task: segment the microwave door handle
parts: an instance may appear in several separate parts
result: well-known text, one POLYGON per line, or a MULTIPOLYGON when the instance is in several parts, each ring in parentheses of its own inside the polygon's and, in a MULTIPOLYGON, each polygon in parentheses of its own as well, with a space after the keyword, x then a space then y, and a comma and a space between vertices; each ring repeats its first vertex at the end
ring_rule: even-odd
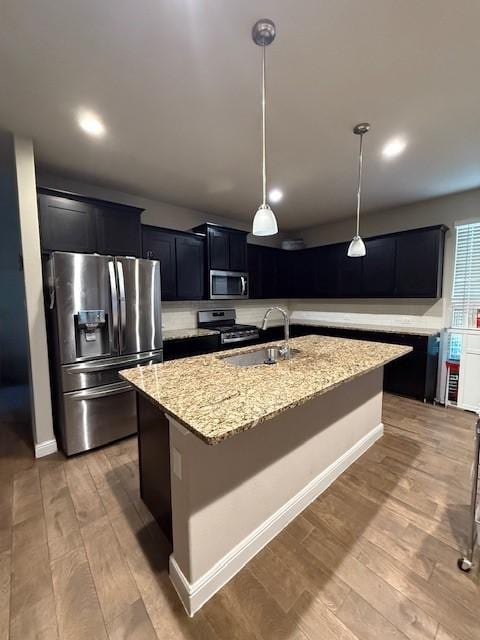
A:
POLYGON ((118 275, 119 293, 119 301, 120 315, 119 324, 120 346, 121 353, 125 348, 125 338, 126 316, 125 282, 124 279, 123 264, 119 261, 116 262, 118 275))
POLYGON ((240 276, 242 289, 241 290, 241 295, 244 296, 246 292, 246 280, 244 276, 240 276))
POLYGON ((114 263, 113 261, 109 261, 108 266, 111 299, 112 335, 110 337, 110 347, 112 353, 118 353, 118 332, 119 328, 118 321, 118 294, 114 263))

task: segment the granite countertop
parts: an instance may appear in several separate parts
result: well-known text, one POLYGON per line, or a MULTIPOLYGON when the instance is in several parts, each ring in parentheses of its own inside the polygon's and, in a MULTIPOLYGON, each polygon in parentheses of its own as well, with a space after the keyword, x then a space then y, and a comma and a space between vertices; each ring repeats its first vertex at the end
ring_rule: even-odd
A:
MULTIPOLYGON (((422 336, 430 336, 438 334, 443 330, 434 328, 416 327, 409 325, 382 325, 339 322, 315 320, 303 319, 296 319, 291 321, 291 325, 315 326, 329 328, 345 329, 367 331, 393 333, 397 333, 422 336)), ((280 326, 281 323, 275 323, 275 326, 280 326)))
POLYGON ((196 338, 201 337, 212 335, 217 335, 220 333, 214 330, 194 328, 189 328, 185 329, 180 329, 162 330, 162 337, 163 341, 182 339, 196 338))
MULTIPOLYGON (((312 335, 290 340, 290 346, 300 351, 293 358, 271 366, 239 367, 224 362, 225 357, 256 350, 260 347, 248 347, 187 358, 122 371, 121 375, 154 403, 205 442, 212 445, 258 424, 385 364, 411 351, 411 347, 312 335)), ((276 341, 261 347, 280 343, 276 341)))

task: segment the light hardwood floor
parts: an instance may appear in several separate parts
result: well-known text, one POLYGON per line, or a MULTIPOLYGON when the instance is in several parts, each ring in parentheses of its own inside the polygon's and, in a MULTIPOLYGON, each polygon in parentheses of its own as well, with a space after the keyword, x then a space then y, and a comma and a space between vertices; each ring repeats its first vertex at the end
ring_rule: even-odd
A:
POLYGON ((6 417, 0 427, 1 464, 0 477, 0 639, 122 640, 181 639, 222 640, 406 640, 478 640, 480 636, 480 589, 478 573, 462 574, 455 565, 465 538, 474 415, 426 405, 386 394, 384 409, 385 436, 378 442, 191 619, 186 616, 167 576, 167 548, 158 528, 139 498, 136 443, 134 438, 67 461, 60 454, 33 462, 26 439, 18 437, 13 421, 6 417))

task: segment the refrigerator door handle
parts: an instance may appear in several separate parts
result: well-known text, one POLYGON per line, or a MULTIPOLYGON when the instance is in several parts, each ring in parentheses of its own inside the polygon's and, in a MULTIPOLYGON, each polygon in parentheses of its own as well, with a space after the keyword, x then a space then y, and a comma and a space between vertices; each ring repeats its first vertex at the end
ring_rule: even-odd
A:
POLYGON ((68 397, 74 400, 88 400, 100 398, 104 398, 109 396, 123 394, 121 393, 131 392, 134 388, 126 381, 124 382, 116 383, 111 385, 107 385, 104 387, 98 387, 75 392, 68 394, 68 397))
POLYGON ((118 299, 117 286, 115 274, 115 267, 113 261, 109 261, 108 266, 111 298, 112 316, 112 322, 113 334, 110 338, 110 348, 113 353, 118 352, 117 340, 119 327, 118 310, 118 299))
POLYGON ((126 316, 125 282, 124 279, 123 266, 121 262, 116 261, 118 277, 119 289, 119 297, 120 317, 119 324, 120 346, 121 353, 125 347, 125 338, 126 316))

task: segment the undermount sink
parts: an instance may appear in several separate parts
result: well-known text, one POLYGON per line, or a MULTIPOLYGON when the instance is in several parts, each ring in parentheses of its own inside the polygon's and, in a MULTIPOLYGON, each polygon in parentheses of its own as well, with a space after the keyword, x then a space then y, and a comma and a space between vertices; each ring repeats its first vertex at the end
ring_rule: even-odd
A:
POLYGON ((236 366, 249 367, 261 365, 272 365, 282 361, 290 359, 300 352, 296 349, 290 349, 289 355, 282 354, 279 347, 274 347, 270 348, 263 348, 253 351, 236 355, 228 356, 221 359, 225 362, 236 366))

